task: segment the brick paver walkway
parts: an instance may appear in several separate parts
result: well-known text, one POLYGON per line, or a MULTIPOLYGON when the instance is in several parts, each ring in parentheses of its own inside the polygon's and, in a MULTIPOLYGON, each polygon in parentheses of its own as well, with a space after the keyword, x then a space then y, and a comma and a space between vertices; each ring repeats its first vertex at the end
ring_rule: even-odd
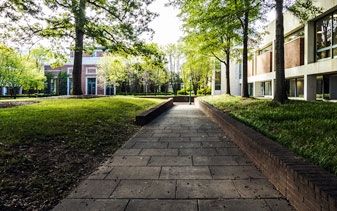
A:
POLYGON ((291 210, 290 206, 259 171, 253 166, 236 146, 224 136, 222 132, 213 122, 194 106, 179 104, 142 129, 109 159, 95 172, 80 184, 70 195, 57 206, 54 210, 144 210, 148 211, 167 210, 198 210, 202 211, 219 210, 291 210))

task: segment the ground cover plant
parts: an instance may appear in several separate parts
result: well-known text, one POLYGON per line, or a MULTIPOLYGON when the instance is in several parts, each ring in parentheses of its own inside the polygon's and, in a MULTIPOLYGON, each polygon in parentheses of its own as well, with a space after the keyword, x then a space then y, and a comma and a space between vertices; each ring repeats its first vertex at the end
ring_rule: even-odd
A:
POLYGON ((75 99, 54 99, 42 100, 37 104, 8 108, 0 108, 0 210, 45 209, 50 209, 76 185, 80 178, 90 173, 106 156, 110 155, 140 127, 133 125, 135 115, 163 101, 156 99, 143 99, 128 97, 111 97, 109 98, 75 99))
POLYGON ((236 97, 225 95, 219 96, 211 96, 200 98, 208 102, 223 111, 228 113, 233 117, 241 121, 274 140, 277 141, 294 152, 323 167, 336 175, 337 173, 337 103, 322 102, 290 101, 284 105, 276 104, 269 100, 236 97))

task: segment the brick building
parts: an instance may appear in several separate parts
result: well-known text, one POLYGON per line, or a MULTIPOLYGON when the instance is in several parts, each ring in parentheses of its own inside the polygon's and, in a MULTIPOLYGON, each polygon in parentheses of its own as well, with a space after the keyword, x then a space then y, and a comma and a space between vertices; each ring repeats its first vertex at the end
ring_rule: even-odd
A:
MULTIPOLYGON (((97 67, 100 59, 103 55, 103 50, 95 50, 92 55, 86 54, 83 55, 82 72, 82 91, 84 95, 110 95, 114 94, 113 87, 107 85, 97 77, 97 67)), ((48 65, 45 66, 45 71, 46 75, 52 75, 48 82, 48 88, 51 93, 59 95, 71 95, 72 91, 72 80, 73 62, 74 58, 72 53, 69 59, 64 66, 57 68, 53 69, 48 65)))

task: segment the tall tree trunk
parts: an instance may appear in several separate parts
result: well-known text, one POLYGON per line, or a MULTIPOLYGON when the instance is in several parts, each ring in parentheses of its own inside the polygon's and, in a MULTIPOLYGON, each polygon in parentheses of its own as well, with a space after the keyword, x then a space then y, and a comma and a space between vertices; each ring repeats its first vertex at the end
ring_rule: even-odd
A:
POLYGON ((249 11, 248 9, 244 12, 243 29, 243 63, 242 82, 242 91, 241 96, 244 97, 249 97, 248 90, 248 38, 249 20, 249 11))
POLYGON ((80 0, 79 3, 78 8, 77 6, 74 10, 75 18, 75 32, 76 30, 75 45, 74 61, 73 70, 73 95, 82 95, 82 85, 81 81, 82 71, 82 66, 83 48, 84 32, 85 18, 85 14, 86 0, 80 0))
POLYGON ((226 68, 226 94, 231 95, 230 84, 230 53, 231 53, 229 48, 227 49, 226 50, 226 66, 225 64, 226 68))
POLYGON ((274 95, 274 101, 284 104, 287 100, 286 86, 285 75, 285 69, 284 48, 284 30, 283 9, 283 0, 276 0, 276 31, 275 52, 275 61, 276 81, 276 85, 274 95))

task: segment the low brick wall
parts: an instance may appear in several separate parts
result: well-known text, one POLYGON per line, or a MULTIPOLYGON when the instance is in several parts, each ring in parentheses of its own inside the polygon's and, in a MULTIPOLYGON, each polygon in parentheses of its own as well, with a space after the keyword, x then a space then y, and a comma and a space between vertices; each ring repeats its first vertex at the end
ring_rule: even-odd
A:
POLYGON ((337 210, 336 202, 337 200, 337 177, 318 166, 310 163, 301 157, 296 155, 278 143, 273 141, 240 122, 234 119, 227 114, 217 109, 205 102, 195 99, 197 106, 205 113, 221 126, 225 133, 240 147, 269 180, 289 201, 297 210, 309 211, 314 210, 329 210, 327 211, 337 210))
POLYGON ((150 109, 136 116, 136 124, 139 125, 143 126, 143 125, 147 124, 164 112, 172 107, 173 107, 173 99, 171 98, 153 108, 150 109))
MULTIPOLYGON (((143 96, 139 98, 151 98, 166 99, 173 98, 173 102, 189 102, 189 96, 161 96, 157 95, 159 96, 143 96)), ((196 97, 192 96, 191 97, 191 101, 194 102, 194 98, 196 97)))

